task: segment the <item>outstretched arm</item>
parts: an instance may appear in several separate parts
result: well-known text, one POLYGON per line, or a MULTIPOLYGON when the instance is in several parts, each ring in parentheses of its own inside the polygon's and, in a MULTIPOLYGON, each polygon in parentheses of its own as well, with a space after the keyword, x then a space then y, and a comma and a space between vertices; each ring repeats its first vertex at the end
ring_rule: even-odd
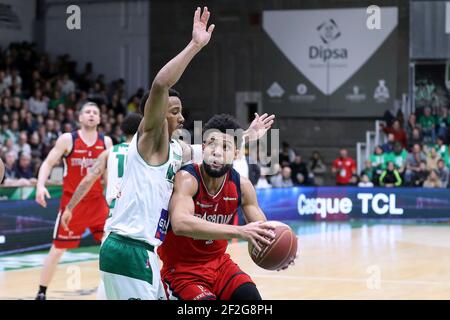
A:
POLYGON ((36 200, 41 206, 46 207, 47 203, 46 202, 45 197, 50 198, 48 191, 45 186, 47 180, 53 167, 58 163, 66 152, 72 148, 72 137, 70 133, 63 133, 57 140, 55 145, 49 153, 47 157, 42 164, 39 170, 38 177, 36 195, 36 200))
POLYGON ((252 242, 255 247, 259 250, 258 240, 264 244, 270 244, 270 241, 264 237, 269 237, 269 239, 273 237, 270 231, 274 227, 259 222, 251 223, 244 226, 237 226, 226 224, 219 224, 207 221, 193 215, 195 208, 193 198, 197 190, 198 186, 197 180, 187 172, 182 170, 176 174, 173 194, 170 202, 169 209, 170 219, 173 232, 177 235, 206 240, 226 239, 239 238, 252 242))
POLYGON ((89 170, 87 175, 80 182, 65 209, 63 214, 61 218, 61 222, 64 228, 68 231, 68 225, 72 217, 72 211, 85 196, 87 194, 94 184, 106 171, 107 162, 109 153, 109 149, 104 151, 103 151, 96 161, 93 167, 89 170))
POLYGON ((141 125, 140 132, 153 131, 156 133, 160 133, 165 120, 168 102, 168 89, 177 83, 187 66, 193 58, 209 41, 214 29, 214 25, 207 26, 210 14, 206 6, 203 11, 198 7, 195 12, 193 24, 192 39, 185 49, 179 53, 176 57, 171 60, 159 71, 154 80, 151 88, 149 96, 145 104, 143 124, 141 125))

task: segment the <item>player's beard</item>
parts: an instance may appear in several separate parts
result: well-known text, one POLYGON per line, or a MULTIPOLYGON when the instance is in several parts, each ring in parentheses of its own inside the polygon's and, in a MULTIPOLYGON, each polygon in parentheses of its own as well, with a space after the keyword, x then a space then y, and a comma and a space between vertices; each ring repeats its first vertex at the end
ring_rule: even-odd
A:
POLYGON ((208 175, 214 178, 218 178, 223 176, 231 170, 232 166, 232 164, 228 164, 224 165, 221 169, 218 170, 214 169, 204 161, 203 160, 203 164, 202 164, 205 171, 208 175))

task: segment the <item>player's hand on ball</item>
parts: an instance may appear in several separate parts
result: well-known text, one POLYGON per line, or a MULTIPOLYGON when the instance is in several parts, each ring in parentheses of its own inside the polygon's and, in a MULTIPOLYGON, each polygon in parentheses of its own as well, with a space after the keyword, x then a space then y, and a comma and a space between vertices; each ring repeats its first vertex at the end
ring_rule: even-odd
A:
POLYGON ((46 198, 50 199, 51 198, 47 188, 43 187, 37 187, 36 193, 36 197, 35 199, 38 204, 45 208, 47 205, 46 198))
POLYGON ((69 224, 72 218, 72 212, 70 209, 66 208, 63 213, 61 217, 61 223, 65 231, 70 231, 68 227, 69 224))
POLYGON ((256 221, 258 222, 253 222, 240 227, 241 229, 241 238, 247 241, 252 243, 255 248, 259 251, 262 251, 261 245, 270 245, 275 236, 273 230, 276 228, 272 225, 261 221, 256 221))
POLYGON ((194 16, 193 26, 192 39, 195 44, 201 48, 208 44, 211 38, 211 36, 215 26, 216 25, 212 24, 207 29, 210 13, 205 5, 203 12, 199 6, 196 10, 194 16))
POLYGON ((266 113, 261 116, 258 115, 258 113, 255 113, 255 118, 252 122, 249 127, 245 132, 244 134, 248 137, 249 141, 254 141, 260 139, 271 127, 274 122, 275 116, 274 114, 270 115, 270 116, 266 113))

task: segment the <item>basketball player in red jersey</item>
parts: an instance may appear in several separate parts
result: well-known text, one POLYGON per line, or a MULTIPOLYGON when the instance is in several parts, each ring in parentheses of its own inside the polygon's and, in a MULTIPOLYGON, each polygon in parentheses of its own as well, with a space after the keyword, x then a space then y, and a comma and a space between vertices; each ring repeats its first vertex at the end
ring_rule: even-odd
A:
POLYGON ((94 164, 99 155, 106 149, 112 146, 112 140, 108 137, 98 133, 97 128, 100 122, 100 110, 96 103, 88 102, 81 107, 79 118, 81 129, 70 133, 64 133, 57 139, 56 144, 42 164, 39 171, 36 195, 36 200, 41 206, 46 207, 46 197, 51 198, 45 186, 46 181, 53 167, 63 158, 64 164, 63 194, 61 198, 60 207, 53 234, 53 244, 45 261, 40 280, 40 285, 36 300, 46 300, 46 290, 54 274, 57 265, 64 252, 68 249, 78 247, 83 233, 89 228, 97 242, 102 240, 104 224, 108 214, 108 207, 103 195, 103 189, 100 179, 96 181, 93 187, 85 197, 73 210, 73 218, 70 222, 69 227, 70 231, 66 231, 61 225, 60 218, 79 183, 94 164))
MULTIPOLYGON (((239 238, 252 242, 255 247, 260 249, 259 242, 268 245, 273 238, 273 226, 265 222, 266 218, 258 204, 255 190, 248 179, 240 176, 232 167, 232 162, 238 154, 239 147, 237 137, 226 133, 229 129, 236 130, 240 128, 235 119, 228 115, 216 115, 208 121, 204 128, 203 160, 202 164, 192 164, 182 167, 175 177, 174 189, 169 208, 171 226, 163 243, 158 250, 158 254, 163 262, 161 273, 168 299, 197 300, 261 300, 260 295, 250 276, 245 273, 231 260, 229 255, 225 253, 228 243, 227 239, 239 238), (230 224, 240 205, 247 223, 244 227, 230 224)), ((285 269, 291 262, 281 269, 285 269)))

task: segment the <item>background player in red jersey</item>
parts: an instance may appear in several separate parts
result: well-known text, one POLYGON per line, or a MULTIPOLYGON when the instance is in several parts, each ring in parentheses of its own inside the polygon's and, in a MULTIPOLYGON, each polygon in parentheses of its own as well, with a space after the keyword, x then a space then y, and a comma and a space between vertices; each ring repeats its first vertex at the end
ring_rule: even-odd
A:
POLYGON ((55 146, 50 152, 39 170, 36 195, 36 200, 41 206, 46 207, 46 197, 51 198, 45 186, 46 181, 53 167, 63 158, 64 165, 63 193, 53 235, 53 244, 45 261, 41 274, 39 291, 36 300, 46 300, 46 290, 53 276, 60 258, 67 249, 77 247, 86 228, 90 229, 96 241, 101 242, 104 224, 108 214, 108 207, 103 196, 103 188, 99 179, 81 202, 73 209, 73 218, 69 225, 70 231, 66 231, 61 225, 60 220, 61 215, 78 185, 86 174, 88 169, 92 167, 99 155, 106 149, 112 146, 112 140, 98 133, 97 128, 100 122, 100 110, 96 103, 88 102, 81 107, 79 118, 81 128, 77 131, 62 134, 57 140, 55 146))
POLYGON ((248 179, 240 176, 232 167, 232 162, 238 154, 239 145, 237 137, 226 133, 227 129, 237 130, 241 127, 230 115, 215 115, 204 127, 203 164, 191 164, 184 167, 176 174, 174 188, 169 208, 171 227, 166 236, 165 240, 157 251, 163 263, 161 274, 167 294, 169 299, 198 300, 223 299, 239 300, 244 299, 257 300, 262 298, 250 276, 245 273, 231 260, 229 255, 225 253, 228 243, 227 239, 238 238, 251 241, 256 248, 260 248, 258 241, 268 245, 273 237, 273 228, 269 223, 265 223, 266 218, 258 204, 255 190, 248 179), (240 205, 247 223, 243 226, 230 225, 240 205))

